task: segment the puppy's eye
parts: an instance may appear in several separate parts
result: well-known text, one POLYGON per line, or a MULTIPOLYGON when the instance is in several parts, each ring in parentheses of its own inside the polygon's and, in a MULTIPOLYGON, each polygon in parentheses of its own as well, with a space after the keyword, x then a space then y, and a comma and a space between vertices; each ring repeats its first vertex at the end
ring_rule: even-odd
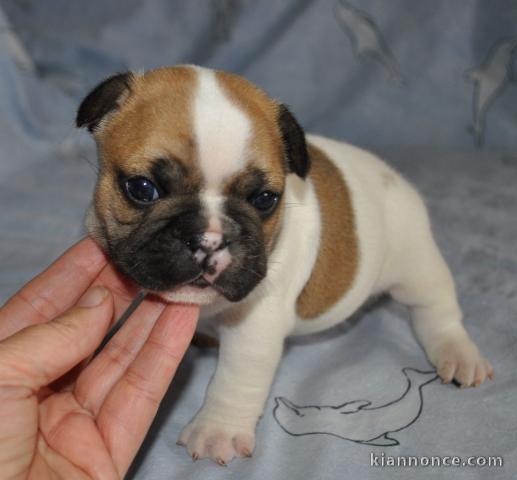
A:
POLYGON ((249 202, 258 210, 265 213, 272 211, 277 204, 279 199, 279 195, 270 191, 264 191, 250 197, 249 202))
POLYGON ((149 203, 154 202, 159 199, 160 196, 157 187, 148 179, 142 176, 135 176, 137 177, 132 177, 126 180, 124 184, 125 191, 129 198, 139 203, 149 203))

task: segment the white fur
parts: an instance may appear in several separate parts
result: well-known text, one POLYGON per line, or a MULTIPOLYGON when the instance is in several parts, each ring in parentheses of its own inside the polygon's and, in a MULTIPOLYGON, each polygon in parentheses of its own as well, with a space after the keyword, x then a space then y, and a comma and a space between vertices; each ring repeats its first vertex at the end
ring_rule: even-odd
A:
MULTIPOLYGON (((237 304, 230 303, 211 288, 182 287, 161 295, 168 300, 203 304, 198 326, 199 330, 219 334, 220 348, 217 369, 207 391, 204 403, 197 414, 181 433, 180 440, 193 458, 210 457, 222 464, 237 456, 248 456, 255 446, 255 426, 263 410, 276 369, 281 358, 283 343, 287 336, 311 333, 328 328, 352 315, 369 296, 386 291, 394 298, 409 307, 416 335, 444 381, 455 379, 463 386, 477 385, 492 375, 492 367, 481 355, 464 328, 452 277, 434 241, 425 206, 415 189, 402 177, 374 155, 347 144, 309 134, 308 141, 322 150, 340 170, 351 195, 359 252, 358 271, 350 288, 338 302, 317 318, 308 320, 297 317, 296 300, 311 274, 318 255, 321 227, 318 201, 310 176, 305 182, 294 175, 287 175, 283 224, 273 252, 269 258, 267 276, 246 299, 237 304)), ((247 166, 246 153, 252 126, 251 120, 223 92, 213 72, 194 66, 197 73, 197 85, 193 102, 194 129, 200 168, 205 181, 205 189, 201 194, 209 224, 208 231, 220 234, 224 198, 221 191, 222 182, 247 166)), ((221 269, 231 263, 229 252, 222 250, 217 253, 221 269)), ((95 235, 96 219, 93 208, 86 217, 89 231, 95 235)))
POLYGON ((208 266, 214 269, 214 273, 205 273, 204 277, 208 282, 213 283, 225 269, 227 269, 231 263, 232 257, 230 253, 228 248, 223 248, 213 253, 210 257, 208 261, 208 266))
POLYGON ((165 292, 154 292, 168 302, 177 303, 186 303, 202 305, 210 304, 216 300, 219 295, 219 293, 210 287, 203 289, 187 285, 165 292))
POLYGON ((280 236, 269 261, 268 276, 242 304, 234 305, 224 301, 204 307, 200 327, 210 326, 218 331, 220 340, 219 362, 202 407, 194 419, 182 432, 180 440, 194 458, 210 457, 223 464, 235 456, 245 456, 253 450, 255 424, 262 412, 276 368, 281 357, 283 341, 289 334, 303 334, 325 329, 349 317, 370 295, 385 291, 410 307, 416 333, 429 358, 445 381, 450 381, 454 376, 462 385, 478 384, 491 374, 491 366, 481 355, 464 329, 451 275, 433 240, 425 206, 412 186, 397 173, 374 155, 349 145, 321 137, 308 136, 308 140, 328 154, 342 172, 351 195, 359 247, 359 268, 352 286, 333 307, 316 319, 306 320, 298 318, 296 311, 296 299, 309 277, 318 253, 320 226, 318 202, 310 179, 304 182, 293 175, 287 177, 285 196, 287 206, 280 236))
MULTIPOLYGON (((359 253, 358 270, 352 285, 338 302, 317 318, 309 320, 298 318, 296 311, 297 298, 310 276, 317 258, 321 233, 319 205, 310 176, 305 182, 294 175, 288 175, 284 194, 285 206, 282 228, 269 260, 267 277, 239 304, 231 304, 210 288, 202 289, 186 286, 161 295, 170 301, 204 304, 199 323, 200 330, 218 333, 220 341, 219 361, 202 407, 182 433, 180 439, 194 458, 206 456, 225 464, 235 456, 246 456, 253 451, 255 425, 263 410, 275 372, 281 357, 284 339, 289 335, 305 334, 328 328, 352 315, 370 295, 385 291, 410 308, 416 335, 444 381, 455 379, 464 386, 477 385, 492 374, 492 367, 481 355, 464 328, 452 277, 433 239, 425 206, 415 189, 397 173, 374 155, 349 145, 321 137, 308 136, 308 141, 323 150, 341 171, 350 193, 354 213, 359 253)), ((207 231, 220 234, 224 198, 221 191, 222 183, 247 165, 246 153, 252 130, 252 121, 223 91, 212 71, 192 66, 196 72, 197 83, 193 103, 193 126, 199 164, 206 186, 201 195, 209 224, 207 231)), ((220 261, 216 275, 232 261, 228 251, 220 250, 214 258, 220 261)), ((92 208, 87 217, 88 230, 95 236, 98 222, 92 208)))
POLYGON ((200 198, 204 207, 206 217, 209 225, 208 230, 222 231, 221 221, 222 213, 222 206, 224 203, 224 198, 218 190, 212 187, 206 188, 200 192, 200 198))
POLYGON ((194 131, 198 152, 198 161, 208 189, 218 189, 222 181, 244 168, 246 164, 246 149, 251 131, 251 119, 231 101, 223 91, 217 80, 215 73, 209 69, 196 68, 197 80, 193 106, 193 119, 194 131))
MULTIPOLYGON (((196 73, 196 85, 193 103, 193 126, 199 166, 202 174, 204 187, 200 195, 208 222, 208 231, 217 232, 222 232, 221 220, 224 215, 222 208, 224 200, 221 190, 224 181, 245 167, 248 142, 251 132, 251 121, 246 114, 237 107, 228 97, 219 84, 214 71, 199 67, 192 67, 196 73)), ((217 265, 215 273, 204 277, 210 281, 215 280, 220 273, 231 264, 232 258, 227 248, 213 255, 212 262, 217 265)), ((190 294, 186 296, 174 296, 188 302, 192 298, 190 294)))
MULTIPOLYGON (((307 140, 326 152, 343 174, 351 195, 358 242, 359 258, 358 272, 350 289, 336 305, 319 317, 310 321, 298 319, 293 334, 297 335, 311 333, 328 328, 340 322, 351 315, 366 301, 369 296, 378 292, 382 263, 386 252, 387 244, 384 234, 385 214, 383 210, 385 192, 381 184, 381 175, 383 171, 391 172, 388 166, 382 163, 370 153, 352 146, 321 137, 308 135, 307 140)), ((312 208, 317 208, 317 201, 312 208)), ((348 254, 344 250, 343 255, 348 254)))
POLYGON ((203 176, 205 188, 201 195, 202 200, 207 210, 207 215, 217 217, 220 213, 220 206, 223 200, 220 190, 224 181, 245 167, 247 158, 246 153, 252 126, 249 117, 231 101, 222 89, 218 82, 215 74, 212 70, 195 67, 197 82, 193 104, 193 122, 194 134, 196 142, 199 166, 203 176))
MULTIPOLYGON (((222 239, 221 235, 222 229, 221 220, 224 215, 222 208, 224 201, 221 188, 224 181, 246 166, 246 149, 251 131, 251 121, 225 94, 218 82, 214 71, 196 66, 190 66, 196 73, 196 85, 192 108, 193 116, 193 126, 198 162, 203 178, 204 189, 200 194, 208 224, 205 240, 219 234, 219 243, 222 239)), ((212 288, 202 289, 187 286, 168 292, 158 294, 169 301, 205 304, 213 302, 219 296, 212 288)), ((213 254, 209 263, 215 267, 215 273, 203 275, 209 281, 214 281, 231 262, 232 258, 227 248, 213 254)), ((200 251, 195 254, 199 262, 207 255, 200 251)))

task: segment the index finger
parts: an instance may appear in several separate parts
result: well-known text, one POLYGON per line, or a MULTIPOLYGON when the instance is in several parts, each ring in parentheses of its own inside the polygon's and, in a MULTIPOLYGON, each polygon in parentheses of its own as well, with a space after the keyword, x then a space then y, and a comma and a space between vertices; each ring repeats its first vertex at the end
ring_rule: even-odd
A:
POLYGON ((119 473, 123 478, 137 452, 156 414, 159 405, 185 353, 194 333, 199 315, 199 305, 171 304, 163 310, 141 350, 120 380, 112 389, 106 398, 97 416, 97 422, 119 473))
POLYGON ((85 238, 74 245, 44 271, 31 281, 6 302, 5 306, 0 311, 0 340, 9 336, 29 325, 46 322, 56 317, 73 306, 83 293, 90 285, 108 261, 100 247, 91 238, 85 238))

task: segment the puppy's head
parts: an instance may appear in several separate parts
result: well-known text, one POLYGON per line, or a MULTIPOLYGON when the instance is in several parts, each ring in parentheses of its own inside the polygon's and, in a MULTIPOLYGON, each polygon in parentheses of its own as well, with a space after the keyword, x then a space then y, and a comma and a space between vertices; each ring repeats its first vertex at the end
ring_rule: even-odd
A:
POLYGON ((242 300, 266 275, 268 258, 281 227, 285 178, 290 172, 304 178, 310 168, 303 131, 288 110, 242 78, 226 73, 187 66, 160 69, 143 74, 123 73, 109 78, 96 87, 82 102, 77 115, 77 126, 87 128, 95 137, 98 147, 100 172, 93 202, 87 221, 88 232, 102 245, 119 269, 138 284, 172 301, 208 303, 220 295, 231 301, 242 300))

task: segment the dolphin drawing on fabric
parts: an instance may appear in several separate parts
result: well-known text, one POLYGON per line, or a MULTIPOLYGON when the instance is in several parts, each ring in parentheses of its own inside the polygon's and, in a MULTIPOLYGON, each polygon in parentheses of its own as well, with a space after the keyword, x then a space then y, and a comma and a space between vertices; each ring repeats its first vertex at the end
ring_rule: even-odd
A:
POLYGON ((407 389, 400 397, 384 405, 372 407, 370 401, 364 400, 355 400, 336 406, 321 405, 299 406, 283 397, 276 397, 273 416, 282 429, 291 435, 296 436, 320 434, 330 435, 358 443, 379 446, 394 446, 400 444, 391 434, 402 430, 413 424, 420 416, 423 406, 422 388, 439 378, 436 371, 421 371, 411 368, 405 368, 401 370, 407 379, 407 389))
POLYGON ((483 146, 486 114, 491 105, 502 92, 507 85, 511 77, 512 58, 517 46, 517 36, 503 38, 497 41, 491 48, 484 62, 480 65, 470 69, 465 72, 465 77, 474 83, 473 108, 473 123, 472 130, 477 146, 479 147, 483 146))
POLYGON ((335 10, 337 20, 349 37, 351 41, 354 52, 357 57, 363 57, 370 56, 386 68, 392 81, 399 85, 404 83, 398 63, 372 17, 362 10, 358 9, 352 5, 346 0, 339 0, 338 4, 335 10))

